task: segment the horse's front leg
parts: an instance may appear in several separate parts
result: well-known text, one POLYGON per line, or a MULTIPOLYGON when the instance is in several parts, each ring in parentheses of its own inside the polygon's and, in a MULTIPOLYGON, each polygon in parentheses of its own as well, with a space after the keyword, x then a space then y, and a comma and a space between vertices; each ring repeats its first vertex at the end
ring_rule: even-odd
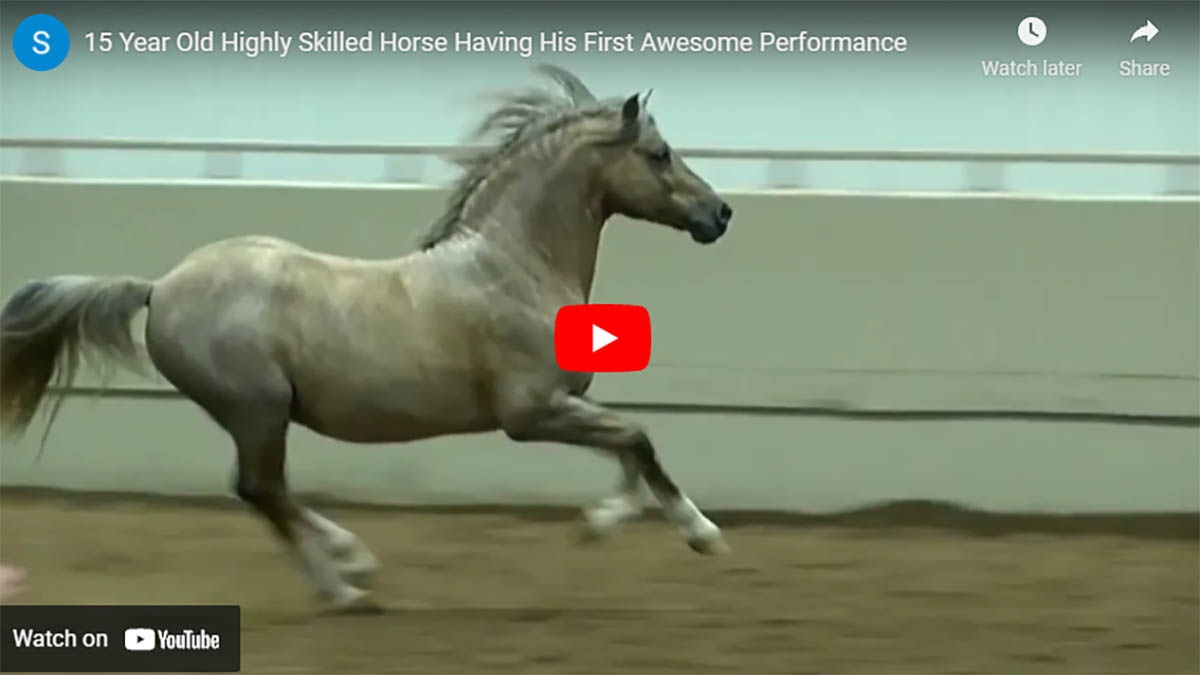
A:
POLYGON ((683 532, 689 546, 700 553, 719 553, 727 551, 720 529, 700 511, 665 471, 649 438, 643 429, 612 411, 578 396, 559 392, 541 405, 530 402, 510 406, 503 417, 504 430, 513 440, 558 442, 603 450, 616 456, 622 463, 623 477, 617 493, 587 513, 589 524, 598 533, 603 533, 642 510, 637 495, 638 479, 643 477, 663 508, 665 516, 683 532))
POLYGON ((597 504, 583 509, 586 524, 585 539, 596 539, 604 537, 616 530, 621 523, 638 517, 645 510, 641 492, 642 472, 639 462, 632 456, 626 453, 616 453, 622 468, 621 476, 615 491, 597 504))

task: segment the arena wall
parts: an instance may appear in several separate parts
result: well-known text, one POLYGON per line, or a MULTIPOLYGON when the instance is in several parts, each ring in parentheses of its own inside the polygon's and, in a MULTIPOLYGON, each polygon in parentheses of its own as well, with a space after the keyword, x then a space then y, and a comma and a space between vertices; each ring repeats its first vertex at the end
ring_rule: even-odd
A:
MULTIPOLYGON (((994 194, 851 194, 773 192, 729 194, 736 215, 732 231, 720 244, 701 248, 679 233, 639 222, 613 221, 605 235, 594 301, 643 303, 652 313, 656 354, 646 372, 599 376, 592 393, 647 424, 671 470, 697 501, 712 508, 832 511, 893 499, 943 500, 999 511, 1195 511, 1200 503, 1200 257, 1200 201, 1194 198, 1088 198, 994 194)), ((216 238, 251 233, 281 236, 322 251, 368 257, 401 256, 438 212, 445 191, 422 186, 96 181, 6 178, 0 184, 0 289, 6 297, 27 279, 65 273, 162 275, 189 251, 216 238)), ((0 454, 2 484, 197 494, 226 493, 234 453, 218 428, 162 382, 124 375, 102 394, 89 374, 76 384, 37 463, 40 426, 0 454)), ((293 434, 292 478, 299 490, 370 502, 576 504, 604 492, 615 480, 615 469, 586 451, 550 445, 519 446, 496 434, 439 439, 402 446, 349 446, 298 429, 293 434)))

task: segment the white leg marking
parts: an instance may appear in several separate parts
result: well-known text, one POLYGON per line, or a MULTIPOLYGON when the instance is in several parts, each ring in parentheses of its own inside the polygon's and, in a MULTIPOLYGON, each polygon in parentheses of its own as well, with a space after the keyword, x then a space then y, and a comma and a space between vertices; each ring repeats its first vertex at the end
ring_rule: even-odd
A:
POLYGON ((346 582, 341 575, 325 547, 324 537, 321 533, 304 526, 296 528, 296 543, 295 550, 304 569, 313 582, 322 598, 328 600, 334 608, 348 609, 360 606, 365 603, 368 593, 346 582))
POLYGON ((353 577, 357 583, 369 582, 371 577, 379 568, 379 562, 362 541, 353 533, 327 518, 309 509, 304 509, 303 514, 304 521, 319 534, 326 550, 334 559, 334 563, 338 572, 344 576, 353 577))
POLYGON ((703 514, 686 495, 681 493, 677 499, 663 502, 663 506, 666 517, 680 528, 686 538, 688 545, 698 552, 709 554, 727 553, 730 549, 724 541, 720 528, 703 514))
POLYGON ((629 457, 621 457, 622 470, 621 479, 616 491, 597 505, 583 509, 589 535, 598 538, 610 534, 622 523, 640 515, 645 508, 641 492, 641 470, 637 461, 629 457))
POLYGON ((609 534, 616 529, 618 525, 641 514, 643 510, 643 504, 637 492, 620 492, 602 500, 600 504, 583 510, 590 531, 595 535, 600 536, 609 534))

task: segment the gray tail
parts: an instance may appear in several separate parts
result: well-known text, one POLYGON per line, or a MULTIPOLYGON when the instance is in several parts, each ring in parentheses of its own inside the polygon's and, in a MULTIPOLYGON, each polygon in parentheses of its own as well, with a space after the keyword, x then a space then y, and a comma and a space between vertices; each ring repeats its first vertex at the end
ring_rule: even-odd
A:
POLYGON ((6 434, 22 435, 33 418, 52 384, 57 389, 42 441, 43 447, 66 390, 72 384, 82 359, 98 366, 106 382, 114 362, 143 372, 145 362, 131 332, 132 319, 149 301, 154 282, 128 277, 109 278, 74 276, 60 276, 26 283, 13 294, 0 310, 0 429, 6 434))

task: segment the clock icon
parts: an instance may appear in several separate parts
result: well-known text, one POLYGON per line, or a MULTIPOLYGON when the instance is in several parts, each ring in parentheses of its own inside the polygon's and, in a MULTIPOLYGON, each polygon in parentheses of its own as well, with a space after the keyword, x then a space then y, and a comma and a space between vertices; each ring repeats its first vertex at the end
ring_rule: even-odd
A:
POLYGON ((1046 25, 1041 19, 1035 16, 1031 16, 1022 19, 1017 28, 1017 35, 1021 42, 1028 46, 1036 46, 1042 43, 1046 36, 1046 25))

